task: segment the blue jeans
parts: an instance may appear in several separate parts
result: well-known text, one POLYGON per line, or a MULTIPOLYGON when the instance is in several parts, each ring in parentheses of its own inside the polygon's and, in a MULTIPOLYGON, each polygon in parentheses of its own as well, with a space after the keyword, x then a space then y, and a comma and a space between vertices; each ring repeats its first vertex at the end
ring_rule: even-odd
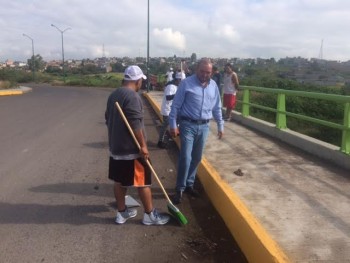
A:
POLYGON ((201 161, 202 155, 209 132, 209 123, 203 124, 198 124, 190 122, 185 120, 181 120, 179 130, 180 128, 180 142, 181 140, 180 154, 178 164, 178 168, 176 184, 176 191, 184 191, 186 187, 193 187, 197 171, 197 167, 200 161, 201 161))

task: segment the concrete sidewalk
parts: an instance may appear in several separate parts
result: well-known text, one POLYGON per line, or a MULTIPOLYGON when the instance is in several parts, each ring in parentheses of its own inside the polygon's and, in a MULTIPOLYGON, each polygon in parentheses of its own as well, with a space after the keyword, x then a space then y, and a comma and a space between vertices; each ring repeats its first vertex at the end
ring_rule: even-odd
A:
POLYGON ((20 86, 18 88, 6 89, 0 89, 0 96, 18 95, 21 95, 28 92, 32 91, 32 89, 28 87, 20 86))
MULTIPOLYGON (((349 171, 332 165, 306 153, 278 141, 273 140, 259 132, 246 128, 234 122, 225 122, 225 131, 223 140, 218 140, 216 136, 216 123, 211 121, 211 132, 208 140, 203 159, 198 171, 198 175, 206 192, 250 262, 350 262, 350 180, 349 171)), ((162 92, 153 91, 145 94, 159 116, 159 109, 162 97, 162 92)))

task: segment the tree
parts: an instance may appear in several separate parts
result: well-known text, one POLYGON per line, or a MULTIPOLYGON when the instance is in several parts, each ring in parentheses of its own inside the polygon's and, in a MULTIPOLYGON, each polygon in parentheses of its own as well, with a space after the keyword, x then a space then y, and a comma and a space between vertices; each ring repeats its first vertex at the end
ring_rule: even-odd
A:
POLYGON ((46 71, 48 73, 57 74, 61 73, 62 70, 58 67, 57 66, 53 66, 49 65, 51 66, 47 66, 46 71))
POLYGON ((92 64, 88 63, 90 64, 85 64, 85 65, 81 67, 81 73, 84 74, 96 74, 104 72, 104 69, 103 69, 99 67, 94 64, 92 64))
POLYGON ((344 86, 344 94, 346 95, 350 95, 350 82, 346 82, 344 86))
MULTIPOLYGON (((45 61, 44 63, 42 56, 41 58, 41 55, 38 54, 34 56, 34 70, 37 71, 44 69, 45 65, 45 61)), ((27 64, 28 64, 30 70, 33 70, 33 55, 31 58, 27 60, 27 64)))
POLYGON ((191 58, 191 62, 196 62, 197 61, 197 57, 196 53, 192 53, 191 58))
POLYGON ((123 64, 119 62, 115 62, 117 63, 112 63, 111 65, 113 73, 114 72, 124 72, 125 68, 125 66, 123 66, 123 64))

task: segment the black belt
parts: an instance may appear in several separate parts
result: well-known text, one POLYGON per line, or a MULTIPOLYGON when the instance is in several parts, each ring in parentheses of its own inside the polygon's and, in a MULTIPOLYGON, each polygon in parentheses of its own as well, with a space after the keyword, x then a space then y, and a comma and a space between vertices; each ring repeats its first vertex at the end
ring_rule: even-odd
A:
POLYGON ((199 124, 205 124, 209 122, 210 121, 209 119, 205 120, 195 120, 185 117, 180 117, 181 120, 190 121, 188 122, 199 124))

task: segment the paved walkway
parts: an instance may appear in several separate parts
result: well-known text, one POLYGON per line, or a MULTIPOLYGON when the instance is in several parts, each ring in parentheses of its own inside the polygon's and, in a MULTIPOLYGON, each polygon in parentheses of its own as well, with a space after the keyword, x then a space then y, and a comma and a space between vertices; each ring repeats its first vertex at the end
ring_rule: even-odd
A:
MULTIPOLYGON (((225 132, 223 140, 216 139, 216 123, 211 121, 211 131, 206 148, 203 160, 198 172, 199 177, 210 199, 219 212, 250 262, 350 262, 350 172, 331 165, 326 162, 280 142, 274 141, 260 133, 246 128, 234 122, 225 122, 225 132)), ((162 92, 151 91, 145 95, 159 114, 162 92)))

